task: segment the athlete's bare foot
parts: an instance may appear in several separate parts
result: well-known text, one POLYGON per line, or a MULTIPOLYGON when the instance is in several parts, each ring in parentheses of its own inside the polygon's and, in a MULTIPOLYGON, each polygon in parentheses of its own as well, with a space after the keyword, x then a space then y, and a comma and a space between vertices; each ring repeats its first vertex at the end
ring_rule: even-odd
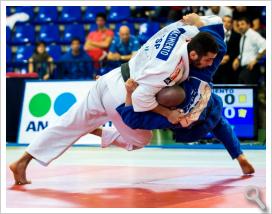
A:
POLYGON ((29 163, 32 159, 32 156, 27 153, 25 153, 19 160, 11 164, 10 165, 9 167, 12 172, 13 172, 15 183, 15 185, 22 185, 29 184, 32 182, 28 180, 27 181, 26 174, 26 169, 29 163))
POLYGON ((245 175, 252 174, 256 171, 254 169, 253 167, 242 153, 241 155, 239 155, 237 159, 243 172, 245 175))

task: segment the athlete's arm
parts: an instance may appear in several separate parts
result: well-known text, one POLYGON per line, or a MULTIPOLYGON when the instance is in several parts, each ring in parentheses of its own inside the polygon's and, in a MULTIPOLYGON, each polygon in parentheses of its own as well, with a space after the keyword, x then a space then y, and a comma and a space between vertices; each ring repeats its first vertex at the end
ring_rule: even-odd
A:
POLYGON ((167 118, 170 123, 174 124, 178 124, 180 119, 180 117, 182 117, 183 116, 179 110, 171 110, 163 106, 159 105, 152 110, 151 111, 155 113, 159 114, 167 118))
POLYGON ((142 129, 146 130, 161 129, 172 128, 175 126, 172 124, 163 116, 150 111, 146 112, 135 112, 133 108, 133 106, 125 106, 125 104, 122 104, 116 108, 117 111, 120 115, 124 123, 128 126, 133 129, 142 129))
POLYGON ((218 16, 213 15, 211 16, 199 16, 199 15, 195 13, 193 13, 183 16, 183 21, 184 23, 189 25, 193 25, 199 28, 205 26, 207 26, 217 24, 222 24, 222 19, 218 16))
POLYGON ((195 13, 190 13, 190 14, 183 16, 183 21, 184 23, 189 25, 193 25, 199 28, 200 27, 204 26, 204 22, 201 20, 199 15, 195 13))
POLYGON ((138 83, 132 79, 128 79, 125 83, 126 91, 127 92, 126 95, 125 106, 132 106, 132 94, 138 86, 138 83))
POLYGON ((182 117, 181 113, 177 110, 171 110, 160 105, 159 104, 156 100, 155 94, 156 95, 161 89, 162 88, 158 88, 149 86, 142 84, 141 86, 140 84, 132 94, 132 104, 135 112, 142 112, 151 111, 155 113, 159 114, 167 118, 169 122, 173 124, 177 124, 179 120, 179 117, 182 117))

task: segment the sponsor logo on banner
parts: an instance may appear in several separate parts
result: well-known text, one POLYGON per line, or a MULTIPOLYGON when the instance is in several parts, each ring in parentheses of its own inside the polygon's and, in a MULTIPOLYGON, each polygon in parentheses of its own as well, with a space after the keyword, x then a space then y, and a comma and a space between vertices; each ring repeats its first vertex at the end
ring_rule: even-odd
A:
MULTIPOLYGON (((53 103, 51 98, 48 94, 44 93, 40 93, 34 94, 30 100, 28 107, 29 113, 35 118, 42 118, 46 116, 50 110, 52 108, 56 116, 60 116, 67 112, 74 103, 76 103, 77 99, 76 99, 75 95, 69 92, 64 92, 57 96, 53 103)), ((42 121, 42 120, 37 123, 34 122, 36 121, 30 121, 25 131, 27 132, 31 130, 35 132, 35 131, 39 131, 45 129, 48 125, 48 121, 42 121)))
MULTIPOLYGON (((94 84, 94 81, 76 81, 50 82, 32 81, 26 83, 25 91, 22 110, 21 117, 18 141, 20 143, 31 143, 38 135, 38 134, 51 125, 55 123, 57 119, 67 112, 74 104, 79 102, 83 99, 86 99, 87 94, 90 89, 94 84)), ((88 135, 88 140, 80 140, 78 144, 99 144, 101 139, 92 135, 88 135)), ((106 126, 111 126, 111 123, 107 123, 106 126)))

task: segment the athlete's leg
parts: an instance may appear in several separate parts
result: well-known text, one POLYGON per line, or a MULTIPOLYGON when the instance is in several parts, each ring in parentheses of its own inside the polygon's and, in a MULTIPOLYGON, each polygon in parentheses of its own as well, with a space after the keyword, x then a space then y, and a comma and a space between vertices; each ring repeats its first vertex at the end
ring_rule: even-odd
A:
POLYGON ((220 121, 214 129, 213 132, 216 138, 220 140, 222 142, 232 158, 233 159, 237 159, 244 174, 251 174, 255 172, 254 168, 253 167, 249 162, 243 153, 240 146, 240 142, 230 125, 227 120, 223 117, 221 117, 220 121))
POLYGON ((112 145, 123 148, 129 151, 130 151, 142 148, 147 144, 148 144, 152 137, 152 134, 147 136, 147 137, 145 140, 146 143, 139 146, 140 145, 137 146, 132 143, 131 144, 132 140, 123 138, 117 129, 113 127, 109 128, 106 128, 102 127, 104 128, 99 128, 90 133, 91 134, 93 134, 102 138, 101 148, 105 148, 111 145, 112 145))
POLYGON ((85 99, 81 102, 76 104, 58 120, 52 125, 43 131, 28 147, 26 151, 21 158, 10 165, 10 169, 12 170, 15 179, 15 183, 20 184, 24 184, 29 183, 26 178, 26 170, 29 163, 33 158, 43 165, 48 165, 52 161, 58 157, 63 153, 82 136, 88 133, 108 121, 104 108, 101 102, 102 93, 104 90, 101 83, 100 85, 99 80, 96 85, 92 87, 85 99))

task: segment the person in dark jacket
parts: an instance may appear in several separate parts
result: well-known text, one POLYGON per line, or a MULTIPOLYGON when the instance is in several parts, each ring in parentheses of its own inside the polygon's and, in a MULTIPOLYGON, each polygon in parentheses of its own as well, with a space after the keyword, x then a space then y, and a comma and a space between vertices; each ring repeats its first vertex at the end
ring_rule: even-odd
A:
POLYGON ((219 84, 237 84, 238 82, 238 72, 234 71, 232 67, 232 64, 234 60, 239 54, 239 46, 241 35, 236 32, 233 29, 233 21, 232 17, 228 16, 224 16, 223 18, 223 22, 225 34, 225 36, 224 40, 227 46, 227 52, 223 58, 221 63, 214 77, 214 83, 219 84))
POLYGON ((73 38, 71 42, 71 49, 65 54, 61 57, 60 62, 60 67, 59 71, 58 78, 65 79, 93 79, 94 77, 93 68, 93 64, 92 60, 83 49, 80 44, 80 40, 76 38, 73 38))

